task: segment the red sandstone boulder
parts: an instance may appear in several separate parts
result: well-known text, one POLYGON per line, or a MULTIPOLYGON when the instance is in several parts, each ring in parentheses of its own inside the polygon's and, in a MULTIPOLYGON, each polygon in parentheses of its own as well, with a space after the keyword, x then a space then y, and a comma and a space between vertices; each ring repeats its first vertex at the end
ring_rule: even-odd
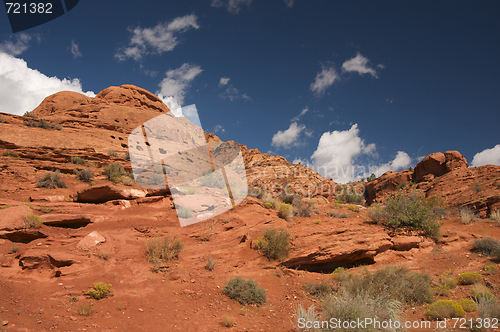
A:
POLYGON ((413 176, 413 182, 417 183, 420 182, 423 177, 429 174, 433 174, 436 178, 437 177, 441 176, 454 169, 464 167, 468 167, 468 164, 465 158, 457 151, 447 151, 446 153, 436 152, 438 153, 433 153, 427 156, 421 161, 416 165, 413 176))

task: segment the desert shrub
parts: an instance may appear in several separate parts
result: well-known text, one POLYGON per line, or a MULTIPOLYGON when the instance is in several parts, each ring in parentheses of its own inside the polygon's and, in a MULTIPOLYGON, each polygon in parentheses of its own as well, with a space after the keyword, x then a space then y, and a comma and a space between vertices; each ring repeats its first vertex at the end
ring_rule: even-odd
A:
POLYGON ((422 303, 431 302, 433 295, 431 286, 432 278, 427 274, 410 271, 406 268, 398 266, 386 266, 373 272, 366 271, 360 275, 350 274, 344 278, 342 285, 349 293, 356 294, 360 294, 366 292, 374 298, 379 297, 389 297, 398 301, 409 304, 416 303, 422 303))
POLYGON ((332 204, 332 208, 337 209, 343 208, 343 205, 341 203, 335 202, 337 203, 332 204))
POLYGON ((185 219, 191 218, 193 214, 193 211, 190 209, 186 207, 179 206, 177 209, 178 218, 179 217, 185 219))
POLYGON ((180 187, 179 190, 179 194, 184 195, 192 195, 201 193, 201 189, 196 187, 180 187))
POLYGON ((29 229, 32 228, 39 228, 43 223, 44 222, 42 218, 39 216, 33 213, 29 213, 25 218, 25 228, 29 229))
POLYGON ((222 317, 222 325, 225 327, 232 327, 234 324, 234 319, 233 319, 226 314, 225 313, 222 317))
POLYGON ((66 184, 61 179, 60 181, 61 176, 60 172, 61 171, 57 170, 54 172, 46 172, 44 177, 40 179, 38 179, 36 183, 37 187, 42 188, 52 189, 57 188, 66 188, 66 184))
POLYGON ((357 192, 352 188, 344 188, 343 194, 337 195, 336 199, 338 203, 345 203, 360 204, 363 202, 363 198, 364 198, 362 194, 357 192))
POLYGON ((428 309, 423 313, 429 320, 442 320, 446 318, 454 318, 465 317, 466 313, 459 303, 449 300, 438 300, 430 305, 428 309))
POLYGON ((489 218, 494 221, 500 223, 500 210, 498 210, 490 213, 490 217, 489 218))
POLYGON ((386 212, 381 204, 374 204, 368 208, 367 211, 368 216, 373 222, 377 223, 387 218, 388 217, 386 212))
POLYGON ((85 169, 83 170, 75 170, 74 172, 78 180, 83 181, 81 182, 91 183, 93 179, 94 174, 92 170, 90 169, 85 169))
POLYGON ((332 293, 333 291, 333 287, 329 284, 325 282, 309 282, 303 286, 306 291, 311 295, 315 297, 321 298, 332 293))
POLYGON ((112 157, 118 157, 118 155, 117 151, 116 151, 113 149, 108 149, 107 152, 108 155, 112 157))
POLYGON ((485 237, 487 238, 478 239, 474 241, 473 246, 473 250, 481 253, 488 256, 498 256, 500 252, 500 241, 491 237, 485 237))
POLYGON ((292 206, 289 204, 285 203, 281 203, 279 207, 278 214, 279 217, 288 221, 291 220, 292 216, 292 206))
POLYGON ((19 154, 8 151, 4 151, 2 154, 2 156, 12 156, 10 157, 20 158, 20 155, 19 154))
POLYGON ((88 316, 92 314, 94 310, 94 308, 92 304, 90 303, 87 304, 81 303, 76 310, 79 315, 84 316, 88 316))
POLYGON ((348 271, 346 268, 342 267, 338 267, 331 273, 331 277, 335 280, 340 282, 345 280, 349 278, 351 276, 346 272, 348 271))
POLYGON ((131 186, 135 183, 134 179, 131 178, 127 176, 125 176, 121 178, 122 185, 123 184, 127 186, 131 186))
POLYGON ((237 301, 243 305, 254 304, 258 306, 263 305, 267 300, 267 295, 265 289, 257 286, 258 283, 252 279, 246 280, 239 276, 229 280, 227 284, 222 291, 222 293, 232 299, 237 301))
MULTIPOLYGON (((365 321, 365 319, 376 319, 380 321, 399 321, 403 314, 403 305, 397 300, 391 299, 387 297, 374 297, 366 292, 356 293, 352 293, 343 288, 337 292, 325 297, 322 303, 323 315, 323 320, 328 321, 332 320, 338 323, 348 321, 365 321)), ((348 331, 367 331, 366 326, 356 326, 348 331)), ((369 327, 369 331, 384 331, 386 329, 378 328, 374 325, 369 327)))
MULTIPOLYGON (((295 214, 298 216, 306 217, 310 217, 312 214, 314 205, 311 201, 305 202, 301 200, 303 199, 293 199, 295 200, 291 203, 295 208, 295 214)), ((317 211, 317 206, 315 210, 317 211)))
POLYGON ((29 112, 31 111, 26 111, 23 115, 23 116, 33 118, 37 118, 37 116, 33 113, 29 112))
POLYGON ((117 182, 121 181, 121 176, 126 174, 126 172, 122 164, 118 162, 115 162, 105 166, 103 174, 107 176, 108 180, 115 182, 117 182))
POLYGON ((264 207, 268 209, 272 208, 272 206, 273 206, 271 202, 265 202, 264 205, 264 207))
POLYGON ((71 159, 71 163, 79 165, 81 165, 85 166, 86 164, 86 163, 85 159, 82 158, 78 156, 72 156, 71 159))
POLYGON ((314 332, 318 332, 320 331, 319 327, 318 329, 313 327, 311 328, 303 329, 298 326, 306 323, 304 322, 312 322, 320 320, 320 315, 315 313, 315 308, 314 304, 310 306, 306 311, 302 303, 300 303, 293 307, 293 316, 295 316, 295 321, 297 322, 297 326, 293 321, 292 324, 295 329, 305 331, 314 332))
POLYGON ((394 228, 405 227, 411 228, 411 229, 423 231, 429 235, 434 236, 438 236, 441 223, 436 222, 435 217, 432 213, 431 209, 427 206, 423 194, 415 191, 408 193, 404 192, 399 192, 397 196, 386 201, 386 210, 389 218, 385 221, 386 225, 394 228))
POLYGON ((0 210, 9 208, 12 206, 8 205, 4 205, 0 207, 0 210))
POLYGON ((38 209, 40 212, 45 213, 49 213, 53 211, 55 207, 49 206, 40 205, 38 209))
POLYGON ((437 297, 438 296, 449 296, 450 294, 450 288, 442 284, 435 287, 434 286, 434 291, 437 297))
POLYGON ((52 127, 50 123, 49 123, 44 119, 40 119, 38 122, 38 127, 45 129, 50 129, 52 127))
POLYGON ((468 224, 477 220, 477 216, 474 211, 470 208, 466 207, 463 207, 459 209, 459 214, 462 224, 468 224))
POLYGON ((20 247, 14 244, 13 246, 12 244, 11 251, 13 253, 17 253, 15 252, 19 251, 20 247))
POLYGON ((465 272, 460 274, 459 273, 458 279, 460 284, 463 285, 471 285, 482 281, 483 279, 481 275, 479 273, 475 272, 465 272))
POLYGON ((58 130, 58 131, 62 130, 63 127, 57 123, 54 124, 54 129, 58 130))
POLYGON ((471 295, 475 298, 493 298, 494 296, 489 290, 488 288, 483 285, 479 284, 476 285, 475 284, 471 290, 471 295))
POLYGON ((5 123, 5 121, 1 116, 0 119, 0 123, 5 123))
POLYGON ((287 257, 291 249, 290 244, 290 234, 285 229, 281 229, 277 230, 272 228, 265 230, 264 236, 265 240, 262 250, 265 256, 272 260, 281 260, 287 257))
POLYGON ((457 303, 462 307, 465 312, 471 312, 477 310, 477 304, 473 301, 469 299, 464 298, 457 301, 457 303))
POLYGON ((168 236, 164 236, 163 241, 156 237, 146 243, 146 253, 149 263, 157 264, 161 261, 168 261, 174 258, 178 257, 183 248, 183 244, 181 240, 174 236, 172 240, 168 236))
POLYGON ((348 208, 349 210, 354 212, 358 212, 360 211, 360 207, 355 205, 349 205, 348 208))
POLYGON ((366 181, 369 182, 374 181, 376 178, 375 174, 372 173, 371 175, 367 177, 366 181))
POLYGON ((214 232, 214 229, 217 223, 217 219, 216 219, 212 221, 206 221, 199 223, 199 237, 201 241, 209 241, 214 232))
POLYGON ((331 210, 326 213, 331 217, 336 218, 349 218, 353 216, 350 213, 342 211, 331 210))
POLYGON ((254 241, 254 247, 259 253, 264 251, 264 249, 267 245, 267 239, 264 237, 260 237, 254 241))
POLYGON ((110 284, 106 284, 102 282, 96 282, 98 283, 94 283, 93 288, 85 293, 85 295, 86 295, 93 299, 99 300, 105 298, 109 295, 111 295, 114 293, 111 289, 112 285, 110 284))
POLYGON ((102 253, 98 253, 97 256, 99 258, 104 260, 108 260, 109 258, 109 254, 110 256, 109 252, 100 252, 102 253))
POLYGON ((479 298, 475 298, 475 300, 477 304, 477 310, 480 318, 487 319, 495 318, 499 318, 500 316, 500 304, 496 297, 477 297, 479 298))
POLYGON ((203 176, 198 179, 200 187, 201 186, 215 188, 220 188, 218 189, 226 188, 226 184, 223 178, 220 174, 219 172, 211 172, 203 176))
POLYGON ((206 266, 205 264, 205 269, 210 270, 208 271, 213 271, 215 267, 216 263, 216 260, 211 257, 207 260, 206 266))
POLYGON ((495 265, 487 265, 482 269, 489 274, 496 274, 498 272, 499 268, 495 265))
POLYGON ((317 224, 321 224, 321 220, 317 219, 319 220, 314 220, 314 223, 317 224))
POLYGON ((436 207, 432 207, 432 214, 437 217, 436 218, 440 220, 450 216, 450 212, 447 208, 439 206, 434 206, 436 207))

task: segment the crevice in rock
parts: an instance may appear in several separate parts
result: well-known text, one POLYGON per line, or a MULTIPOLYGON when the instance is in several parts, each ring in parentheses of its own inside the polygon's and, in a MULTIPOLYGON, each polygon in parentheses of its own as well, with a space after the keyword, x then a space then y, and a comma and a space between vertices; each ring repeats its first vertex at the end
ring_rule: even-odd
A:
POLYGON ((370 257, 367 257, 356 260, 336 261, 327 263, 315 264, 282 264, 288 268, 297 270, 301 271, 305 271, 317 273, 328 274, 332 273, 335 269, 339 267, 350 268, 375 264, 374 258, 370 257))

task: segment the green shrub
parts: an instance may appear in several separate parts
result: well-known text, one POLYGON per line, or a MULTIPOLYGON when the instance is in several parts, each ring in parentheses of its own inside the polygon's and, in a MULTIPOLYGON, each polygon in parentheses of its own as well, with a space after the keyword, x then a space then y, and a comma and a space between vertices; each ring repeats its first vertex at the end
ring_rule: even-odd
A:
POLYGON ((477 304, 473 301, 469 299, 464 298, 457 301, 457 303, 462 307, 465 312, 471 312, 477 310, 477 304))
POLYGON ((482 269, 489 274, 496 274, 498 272, 499 268, 495 265, 487 265, 482 269))
POLYGON ((265 241, 264 240, 260 240, 259 244, 255 246, 263 246, 259 249, 265 253, 263 254, 271 260, 282 260, 286 258, 291 250, 289 240, 290 242, 290 234, 286 230, 282 229, 277 230, 270 228, 265 231, 264 237, 265 241))
POLYGON ((33 113, 29 112, 31 111, 26 111, 23 115, 24 117, 37 118, 37 116, 33 113))
POLYGON ((267 239, 264 237, 260 237, 254 241, 254 248, 259 252, 264 251, 264 249, 267 245, 267 239))
POLYGON ((224 327, 228 327, 228 328, 233 326, 234 324, 234 319, 233 319, 226 314, 225 313, 222 317, 222 324, 224 327))
POLYGON ((19 154, 8 151, 4 151, 2 154, 2 156, 12 156, 10 157, 20 158, 20 155, 19 154))
POLYGON ((477 221, 477 215, 471 208, 465 207, 459 209, 459 214, 462 224, 469 224, 469 223, 477 221))
POLYGON ((246 280, 239 276, 229 280, 227 284, 222 291, 222 293, 232 299, 237 301, 243 305, 254 304, 258 306, 263 305, 267 300, 267 295, 265 289, 257 286, 257 282, 252 279, 246 280))
POLYGON ((427 205, 423 194, 415 191, 408 193, 404 192, 399 192, 397 196, 386 201, 386 210, 389 216, 385 223, 386 225, 394 228, 405 227, 411 228, 411 229, 423 231, 429 235, 434 236, 438 236, 441 223, 436 222, 436 219, 431 210, 427 205))
POLYGON ((350 213, 342 211, 331 210, 326 213, 331 217, 336 218, 349 218, 353 216, 350 213))
POLYGON ((186 207, 179 206, 178 208, 177 206, 177 211, 178 217, 185 219, 191 218, 193 214, 193 211, 190 209, 186 207))
POLYGON ((475 240, 473 246, 473 250, 481 253, 488 256, 498 256, 500 251, 500 241, 491 237, 488 237, 484 238, 475 240))
POLYGON ((348 208, 349 210, 354 212, 358 212, 360 211, 360 207, 355 205, 349 205, 348 208))
POLYGON ((45 129, 50 129, 52 126, 44 119, 40 119, 38 122, 38 127, 45 129))
POLYGON ((438 300, 430 305, 428 309, 423 314, 430 320, 442 320, 446 318, 454 318, 465 317, 466 313, 459 303, 449 300, 438 300))
POLYGON ((79 165, 81 165, 85 166, 86 164, 86 163, 85 159, 82 158, 78 156, 72 156, 71 159, 71 163, 79 165))
POLYGON ((76 176, 77 179, 83 182, 90 183, 92 182, 94 174, 92 170, 90 169, 85 169, 83 170, 75 170, 74 172, 76 176))
MULTIPOLYGON (((343 288, 337 292, 326 296, 322 302, 322 320, 329 321, 331 320, 336 323, 343 322, 360 321, 365 322, 365 319, 375 319, 381 322, 400 321, 403 314, 403 305, 397 300, 391 299, 387 297, 374 297, 366 292, 356 293, 352 293, 343 288)), ((353 328, 343 329, 341 325, 333 326, 335 331, 382 331, 387 330, 363 324, 365 326, 354 326, 353 328)))
POLYGON ((334 291, 333 287, 329 284, 325 282, 309 282, 303 286, 306 291, 311 295, 315 297, 322 298, 325 296, 329 295, 334 291))
POLYGON ((355 191, 355 189, 351 188, 344 188, 344 192, 341 194, 336 196, 336 199, 338 203, 345 203, 360 204, 363 202, 363 198, 364 198, 362 194, 355 191))
POLYGON ((493 298, 494 296, 489 290, 488 288, 483 285, 477 284, 476 286, 475 284, 471 290, 471 292, 472 296, 477 299, 478 298, 493 298))
POLYGON ((436 296, 449 296, 450 294, 450 288, 446 286, 441 284, 442 285, 439 285, 434 288, 434 293, 435 291, 436 296))
POLYGON ((278 214, 279 217, 288 221, 291 220, 292 216, 292 206, 289 204, 285 203, 281 203, 279 207, 278 214))
POLYGON ((372 206, 368 207, 367 212, 368 217, 373 221, 377 223, 383 220, 387 219, 388 216, 386 212, 381 204, 373 204, 372 206))
POLYGON ((174 236, 172 240, 168 236, 164 236, 163 241, 161 241, 156 237, 146 243, 146 252, 148 261, 154 264, 157 264, 161 261, 168 261, 174 258, 178 257, 183 248, 183 244, 181 240, 174 236))
POLYGON ((93 299, 100 300, 107 297, 108 295, 112 295, 114 293, 111 289, 112 285, 110 284, 105 284, 101 282, 94 283, 93 288, 84 294, 86 295, 93 299))
POLYGON ((376 178, 375 174, 372 173, 371 175, 367 177, 366 181, 369 182, 374 181, 376 178))
POLYGON ((33 213, 29 213, 25 218, 25 227, 26 229, 37 228, 41 227, 44 221, 43 220, 41 217, 33 213))
POLYGON ((126 174, 126 172, 122 164, 118 162, 114 162, 104 167, 104 171, 103 174, 107 176, 108 180, 115 182, 117 182, 121 181, 121 176, 126 174))
POLYGON ((458 279, 460 284, 463 285, 471 285, 482 281, 483 279, 481 275, 479 273, 475 272, 465 272, 460 274, 459 273, 458 279))
POLYGON ((432 278, 427 274, 410 271, 406 268, 398 266, 390 266, 390 265, 372 272, 366 271, 360 275, 350 274, 344 277, 342 285, 350 294, 360 294, 364 292, 368 293, 372 298, 381 297, 389 297, 398 301, 409 304, 416 303, 424 303, 432 301, 433 294, 431 286, 432 278))
POLYGON ((346 268, 342 267, 337 267, 331 274, 331 276, 334 280, 338 281, 342 281, 346 280, 349 276, 347 272, 348 271, 346 268))
POLYGON ((44 177, 40 179, 38 179, 36 183, 37 187, 42 188, 54 189, 55 188, 66 188, 66 185, 64 181, 60 180, 61 176, 60 172, 61 171, 57 170, 54 172, 46 172, 44 177))
POLYGON ((24 125, 30 127, 38 127, 38 122, 31 119, 29 119, 24 121, 24 125))
POLYGON ((337 209, 343 208, 343 205, 342 204, 337 202, 338 203, 334 203, 332 206, 332 208, 337 209))
POLYGON ((268 209, 272 208, 272 206, 273 206, 271 202, 265 202, 264 205, 264 207, 268 209))
POLYGON ((317 224, 321 224, 321 220, 317 219, 319 220, 314 220, 314 223, 317 224))

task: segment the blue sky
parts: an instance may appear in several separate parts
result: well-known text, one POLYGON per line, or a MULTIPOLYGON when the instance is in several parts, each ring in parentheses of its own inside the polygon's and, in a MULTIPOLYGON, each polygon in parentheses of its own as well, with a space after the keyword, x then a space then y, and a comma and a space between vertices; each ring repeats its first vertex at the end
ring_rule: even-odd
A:
POLYGON ((230 0, 166 1, 151 4, 135 1, 106 1, 84 0, 64 16, 40 26, 12 35, 6 12, 0 13, 0 111, 21 114, 36 107, 46 96, 60 90, 72 90, 92 94, 112 85, 133 84, 157 94, 172 108, 196 104, 203 128, 225 140, 231 140, 316 167, 323 166, 336 181, 345 182, 364 176, 376 168, 379 175, 388 170, 401 170, 415 165, 423 156, 438 151, 459 150, 472 165, 500 164, 500 136, 498 128, 500 117, 500 2, 496 1, 421 1, 417 2, 385 1, 230 0))

